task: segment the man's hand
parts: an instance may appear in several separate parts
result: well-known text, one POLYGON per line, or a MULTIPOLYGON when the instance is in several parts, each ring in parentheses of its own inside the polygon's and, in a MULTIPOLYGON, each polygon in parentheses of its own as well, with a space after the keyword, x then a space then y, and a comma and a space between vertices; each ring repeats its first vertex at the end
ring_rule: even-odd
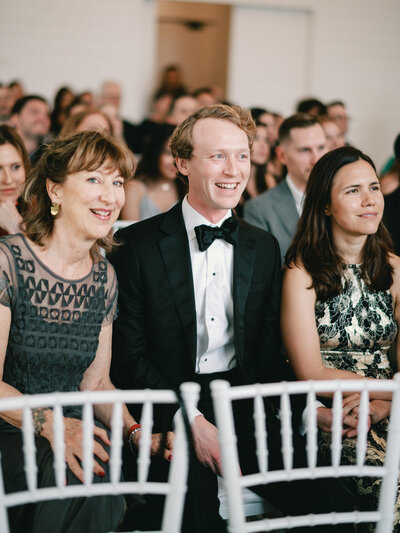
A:
MULTIPOLYGON (((332 430, 333 413, 332 409, 324 407, 319 407, 317 410, 317 424, 320 429, 325 432, 331 432, 332 430)), ((343 430, 342 435, 348 437, 354 437, 357 433, 358 420, 350 415, 346 415, 343 419, 343 430)))
POLYGON ((216 427, 208 421, 201 415, 199 415, 194 418, 192 425, 192 431, 196 454, 199 461, 217 475, 222 475, 222 466, 218 440, 218 431, 216 427))

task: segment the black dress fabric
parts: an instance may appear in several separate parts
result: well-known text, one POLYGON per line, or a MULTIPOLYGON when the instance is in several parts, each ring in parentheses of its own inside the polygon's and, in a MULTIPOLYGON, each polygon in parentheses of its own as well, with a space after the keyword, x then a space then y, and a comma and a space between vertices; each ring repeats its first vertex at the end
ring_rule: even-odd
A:
MULTIPOLYGON (((4 365, 3 381, 25 394, 77 391, 85 372, 95 358, 101 328, 111 324, 116 312, 117 284, 114 270, 106 260, 95 261, 89 274, 80 280, 66 280, 51 272, 38 258, 23 235, 17 234, 0 239, 0 304, 10 308, 12 317, 4 365)), ((13 533, 75 532, 98 533, 115 530, 123 512, 123 499, 119 496, 98 496, 91 498, 78 498, 45 502, 13 508, 9 513, 13 533)), ((6 492, 25 490, 26 485, 20 429, 0 420, 0 449, 6 492)), ((38 487, 54 485, 53 454, 48 441, 43 436, 35 439, 38 464, 38 487)), ((80 418, 81 408, 64 408, 64 416, 80 418)), ((109 478, 107 465, 103 465, 105 478, 94 477, 95 482, 107 482, 109 478)), ((67 484, 80 483, 67 467, 67 484)))

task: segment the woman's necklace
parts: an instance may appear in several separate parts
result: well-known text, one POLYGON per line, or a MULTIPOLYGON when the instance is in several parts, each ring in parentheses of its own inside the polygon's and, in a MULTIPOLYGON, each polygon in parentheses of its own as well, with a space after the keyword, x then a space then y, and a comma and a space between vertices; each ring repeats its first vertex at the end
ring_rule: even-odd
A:
POLYGON ((163 192, 168 192, 171 188, 171 184, 167 182, 163 182, 165 183, 162 183, 160 187, 163 192))

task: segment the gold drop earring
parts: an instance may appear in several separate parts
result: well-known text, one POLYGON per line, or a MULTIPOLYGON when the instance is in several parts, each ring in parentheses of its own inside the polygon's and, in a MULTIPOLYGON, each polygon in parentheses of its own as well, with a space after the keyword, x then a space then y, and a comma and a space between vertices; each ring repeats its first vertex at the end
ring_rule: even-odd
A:
POLYGON ((52 202, 51 205, 50 211, 52 216, 54 217, 57 216, 58 212, 59 212, 60 204, 56 203, 57 202, 52 202))

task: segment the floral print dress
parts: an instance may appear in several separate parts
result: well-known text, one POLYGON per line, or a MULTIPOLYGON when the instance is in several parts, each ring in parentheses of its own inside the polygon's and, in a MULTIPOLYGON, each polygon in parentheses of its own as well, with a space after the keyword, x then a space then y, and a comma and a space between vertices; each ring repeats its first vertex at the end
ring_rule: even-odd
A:
MULTIPOLYGON (((342 280, 343 292, 327 301, 317 301, 315 307, 316 321, 323 362, 326 367, 349 371, 369 378, 388 379, 392 378, 393 372, 389 364, 388 353, 389 348, 396 336, 397 328, 393 308, 393 300, 390 291, 371 291, 362 279, 360 265, 345 265, 342 280)), ((349 487, 358 494, 361 510, 377 510, 381 478, 353 478, 348 482, 353 486, 349 487)), ((388 420, 387 418, 372 426, 369 432, 366 464, 380 465, 384 460, 388 420)), ((344 438, 342 444, 342 464, 354 464, 356 460, 355 438, 344 438)), ((331 461, 330 449, 331 434, 320 431, 319 438, 320 462, 329 465, 331 461)), ((400 494, 398 490, 394 531, 400 531, 400 494)), ((368 524, 366 530, 374 532, 374 524, 368 524)))

